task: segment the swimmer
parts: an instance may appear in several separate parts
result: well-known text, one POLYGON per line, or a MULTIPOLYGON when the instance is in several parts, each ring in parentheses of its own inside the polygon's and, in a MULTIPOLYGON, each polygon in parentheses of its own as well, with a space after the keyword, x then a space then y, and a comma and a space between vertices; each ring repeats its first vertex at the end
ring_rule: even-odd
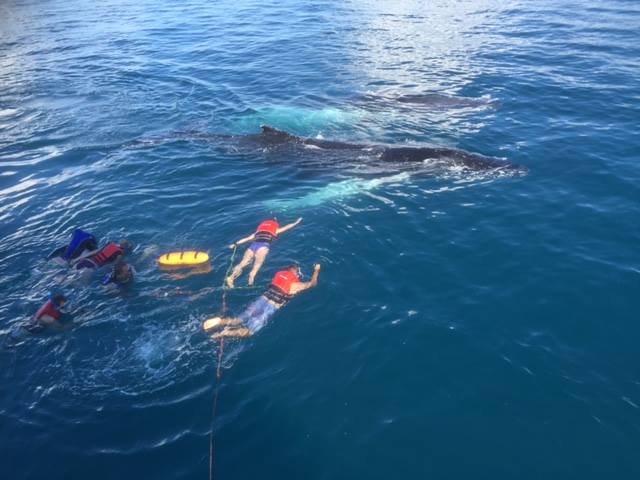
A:
POLYGON ((24 328, 29 331, 34 333, 39 331, 46 327, 52 327, 60 329, 64 328, 60 321, 63 314, 62 309, 67 302, 67 297, 61 293, 52 293, 49 298, 45 303, 35 314, 31 323, 24 328))
POLYGON ((273 279, 271 284, 265 293, 255 300, 236 318, 226 318, 216 317, 206 320, 203 324, 203 328, 207 333, 211 330, 224 327, 222 331, 211 335, 212 340, 223 337, 244 337, 251 336, 263 327, 274 313, 285 305, 296 295, 317 285, 321 265, 315 264, 311 281, 302 283, 300 270, 298 265, 292 265, 285 270, 277 272, 273 279))
POLYGON ((135 274, 135 271, 132 266, 128 264, 124 261, 118 261, 114 266, 111 273, 108 274, 103 278, 102 283, 103 285, 114 284, 119 286, 123 286, 133 282, 135 274))
POLYGON ((97 240, 95 236, 89 233, 79 229, 75 229, 69 244, 58 248, 48 256, 49 260, 60 265, 67 265, 71 262, 78 259, 89 256, 98 252, 97 240))
POLYGON ((275 219, 262 222, 256 230, 256 232, 230 245, 229 248, 233 249, 242 244, 252 241, 251 245, 245 252, 241 261, 233 270, 226 280, 226 283, 229 288, 234 288, 234 282, 242 273, 244 269, 253 261, 253 266, 248 277, 248 285, 252 286, 257 274, 264 262, 269 252, 270 244, 280 235, 288 231, 298 225, 302 222, 302 218, 298 218, 295 222, 282 227, 278 223, 275 219))
POLYGON ((81 258, 75 262, 73 264, 77 270, 88 269, 97 269, 111 263, 113 263, 121 259, 133 249, 133 245, 128 240, 124 239, 117 243, 110 243, 92 255, 81 258))

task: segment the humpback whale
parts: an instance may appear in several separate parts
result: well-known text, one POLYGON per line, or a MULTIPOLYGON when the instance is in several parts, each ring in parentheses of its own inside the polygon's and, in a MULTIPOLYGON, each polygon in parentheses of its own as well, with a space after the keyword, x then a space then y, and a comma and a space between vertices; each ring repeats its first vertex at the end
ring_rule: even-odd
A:
POLYGON ((455 148, 414 145, 362 144, 306 137, 300 137, 274 128, 269 126, 263 125, 260 133, 246 136, 245 140, 253 141, 267 148, 277 147, 283 145, 311 148, 320 152, 340 152, 366 160, 370 159, 379 162, 401 164, 424 164, 439 165, 445 167, 459 167, 475 171, 499 170, 522 176, 528 172, 526 167, 512 163, 500 158, 490 157, 455 148))
POLYGON ((222 147, 227 146, 236 152, 245 148, 252 151, 258 148, 265 152, 293 153, 296 158, 314 160, 316 164, 331 163, 382 165, 399 167, 403 170, 421 170, 428 174, 443 169, 458 169, 479 172, 488 172, 492 171, 513 176, 528 174, 528 168, 500 158, 486 156, 456 148, 421 145, 398 145, 378 143, 368 144, 299 136, 262 124, 260 133, 241 135, 218 134, 194 131, 176 132, 164 137, 137 140, 128 145, 146 146, 172 140, 198 141, 218 144, 222 147))

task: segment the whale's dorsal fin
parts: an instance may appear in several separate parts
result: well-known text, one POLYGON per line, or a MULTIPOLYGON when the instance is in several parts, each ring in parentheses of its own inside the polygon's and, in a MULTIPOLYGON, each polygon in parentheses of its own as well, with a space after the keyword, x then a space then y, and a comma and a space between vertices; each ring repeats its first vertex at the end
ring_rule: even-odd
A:
POLYGON ((264 124, 263 123, 260 127, 262 131, 263 134, 286 134, 286 132, 277 129, 268 125, 264 124))
POLYGON ((299 138, 286 132, 267 125, 261 125, 261 135, 267 138, 271 141, 280 141, 278 142, 295 141, 299 138))

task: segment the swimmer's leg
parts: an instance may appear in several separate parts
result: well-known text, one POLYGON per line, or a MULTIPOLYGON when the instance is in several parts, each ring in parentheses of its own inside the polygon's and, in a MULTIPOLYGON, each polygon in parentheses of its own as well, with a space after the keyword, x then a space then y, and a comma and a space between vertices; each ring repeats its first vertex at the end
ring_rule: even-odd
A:
POLYGON ((262 266, 269 252, 269 247, 265 246, 258 249, 255 254, 255 258, 253 266, 251 271, 248 277, 248 285, 251 286, 254 284, 255 277, 262 266))
POLYGON ((176 273, 169 276, 174 280, 182 280, 192 276, 210 273, 212 269, 210 262, 208 262, 202 266, 198 266, 184 273, 176 273))
POLYGON ((213 317, 204 321, 203 325, 203 329, 206 331, 222 327, 239 325, 243 322, 240 319, 230 318, 213 317))
POLYGON ((239 277, 242 273, 243 269, 251 262, 254 257, 253 251, 249 247, 245 252, 243 257, 240 263, 234 268, 232 272, 226 280, 226 283, 229 288, 233 288, 235 279, 239 277))
POLYGON ((252 335, 251 329, 244 328, 226 328, 222 331, 211 335, 211 339, 216 339, 224 337, 247 337, 252 335))

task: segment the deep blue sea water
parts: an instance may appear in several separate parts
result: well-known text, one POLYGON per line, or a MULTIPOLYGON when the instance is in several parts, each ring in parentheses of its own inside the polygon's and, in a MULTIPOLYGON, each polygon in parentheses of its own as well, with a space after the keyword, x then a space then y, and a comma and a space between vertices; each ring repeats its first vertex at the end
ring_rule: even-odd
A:
MULTIPOLYGON (((640 315, 640 4, 632 0, 432 1, 110 1, 6 1, 0 5, 0 456, 0 477, 10 479, 208 478, 210 433, 215 432, 215 478, 380 479, 632 479, 640 476, 640 315), (273 214, 284 222, 303 216, 303 224, 277 241, 258 280, 265 283, 278 268, 296 259, 308 274, 314 261, 323 264, 319 287, 298 297, 253 339, 225 344, 216 420, 210 422, 219 346, 201 332, 201 321, 221 311, 221 294, 171 295, 178 288, 196 293, 221 284, 231 253, 225 246, 273 214), (507 159, 530 169, 526 177, 448 169, 426 175, 368 161, 324 161, 322 152, 238 148, 203 134, 256 134, 263 123, 300 135, 362 143, 442 145, 507 159), (94 281, 80 282, 43 259, 78 226, 90 230, 104 242, 127 236, 137 245, 131 260, 139 274, 133 290, 114 295, 94 281), (19 330, 55 285, 71 294, 72 329, 30 337, 19 330), (157 254, 183 248, 211 251, 213 273, 176 281, 155 267, 157 254), (468 106, 416 105, 393 101, 394 96, 423 92, 483 99, 495 105, 468 106)), ((241 289, 228 295, 229 311, 237 314, 257 293, 241 289)))

